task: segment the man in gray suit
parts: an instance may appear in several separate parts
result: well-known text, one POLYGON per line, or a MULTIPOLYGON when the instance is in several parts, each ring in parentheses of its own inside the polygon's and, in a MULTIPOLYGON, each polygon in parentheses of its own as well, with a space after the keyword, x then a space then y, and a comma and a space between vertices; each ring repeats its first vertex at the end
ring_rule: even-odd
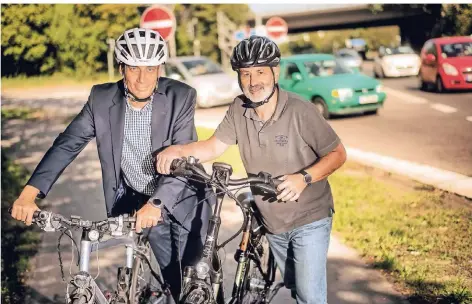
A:
POLYGON ((149 239, 154 253, 161 267, 165 280, 170 284, 174 299, 178 296, 180 285, 179 266, 176 251, 179 247, 183 267, 194 262, 202 247, 202 240, 210 210, 209 204, 200 204, 196 209, 197 200, 205 197, 205 190, 187 184, 184 180, 156 173, 152 153, 168 145, 186 144, 197 140, 194 119, 196 92, 192 87, 177 81, 159 77, 161 65, 167 60, 168 52, 166 44, 158 32, 147 29, 136 28, 125 31, 116 41, 115 54, 123 79, 117 82, 97 85, 92 88, 88 101, 80 112, 64 131, 58 136, 37 167, 17 200, 13 203, 12 216, 30 226, 34 211, 38 210, 35 198, 44 198, 61 173, 95 136, 101 165, 107 215, 112 216, 137 211, 136 231, 140 232, 144 228, 150 228, 149 239))

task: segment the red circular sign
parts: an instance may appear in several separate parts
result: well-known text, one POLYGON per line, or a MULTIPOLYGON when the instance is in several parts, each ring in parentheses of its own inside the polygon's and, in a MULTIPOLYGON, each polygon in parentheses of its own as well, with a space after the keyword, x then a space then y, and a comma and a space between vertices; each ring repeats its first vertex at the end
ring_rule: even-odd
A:
POLYGON ((168 9, 164 7, 158 6, 153 6, 148 8, 144 11, 139 25, 143 28, 148 28, 159 32, 163 39, 167 40, 174 34, 175 28, 175 17, 173 13, 168 9))
POLYGON ((271 17, 266 23, 266 29, 268 37, 272 39, 279 39, 285 36, 288 32, 288 28, 287 24, 284 19, 283 19, 279 17, 271 17))

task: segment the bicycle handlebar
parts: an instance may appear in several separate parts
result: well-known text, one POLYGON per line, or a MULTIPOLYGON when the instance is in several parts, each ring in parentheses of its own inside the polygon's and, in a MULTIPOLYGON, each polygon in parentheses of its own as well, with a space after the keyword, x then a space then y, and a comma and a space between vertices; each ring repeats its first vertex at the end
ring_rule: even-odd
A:
MULTIPOLYGON (((259 172, 258 176, 251 176, 247 178, 237 179, 230 179, 226 181, 228 186, 240 186, 245 184, 249 184, 254 187, 258 188, 273 195, 277 195, 277 187, 283 181, 276 179, 272 178, 270 174, 265 172, 259 172)), ((173 160, 171 164, 171 173, 176 176, 179 176, 187 178, 196 175, 204 180, 205 183, 210 183, 215 181, 215 177, 211 176, 197 166, 198 163, 195 160, 195 163, 187 161, 185 158, 173 160)), ((225 169, 232 171, 228 165, 224 163, 214 163, 220 166, 225 169)))
POLYGON ((62 215, 47 211, 35 211, 33 215, 33 222, 43 230, 49 232, 58 230, 62 228, 72 228, 93 229, 97 230, 100 234, 106 234, 117 237, 125 235, 128 231, 135 231, 136 217, 130 216, 127 214, 109 218, 99 221, 84 220, 79 216, 75 216, 73 215, 68 218, 62 215))

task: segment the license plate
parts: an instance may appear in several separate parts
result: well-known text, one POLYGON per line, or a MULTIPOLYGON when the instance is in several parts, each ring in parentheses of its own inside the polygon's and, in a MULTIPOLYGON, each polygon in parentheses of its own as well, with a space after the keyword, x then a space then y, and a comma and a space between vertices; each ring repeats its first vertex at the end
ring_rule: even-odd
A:
POLYGON ((378 101, 378 96, 376 95, 366 95, 364 96, 360 96, 359 99, 359 103, 362 104, 377 103, 378 101))

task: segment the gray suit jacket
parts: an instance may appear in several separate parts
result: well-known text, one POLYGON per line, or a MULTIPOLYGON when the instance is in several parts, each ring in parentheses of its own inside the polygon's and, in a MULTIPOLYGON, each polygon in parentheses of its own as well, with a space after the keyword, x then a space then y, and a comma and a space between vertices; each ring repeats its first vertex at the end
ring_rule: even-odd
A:
MULTIPOLYGON (((95 136, 102 170, 103 186, 107 211, 110 216, 115 200, 117 191, 121 183, 121 161, 126 103, 123 92, 123 80, 113 83, 109 83, 97 85, 92 88, 88 101, 80 112, 69 125, 64 132, 60 133, 35 170, 28 183, 41 191, 39 197, 44 199, 52 186, 63 171, 85 147, 95 136)), ((189 143, 197 140, 194 119, 196 96, 195 89, 183 83, 167 78, 161 77, 159 81, 158 92, 154 95, 152 117, 152 146, 153 152, 168 145, 189 143)), ((188 186, 186 181, 169 176, 158 175, 156 171, 159 186, 152 197, 161 199, 167 211, 171 213, 176 220, 182 222, 187 214, 195 207, 197 189, 188 186)))

